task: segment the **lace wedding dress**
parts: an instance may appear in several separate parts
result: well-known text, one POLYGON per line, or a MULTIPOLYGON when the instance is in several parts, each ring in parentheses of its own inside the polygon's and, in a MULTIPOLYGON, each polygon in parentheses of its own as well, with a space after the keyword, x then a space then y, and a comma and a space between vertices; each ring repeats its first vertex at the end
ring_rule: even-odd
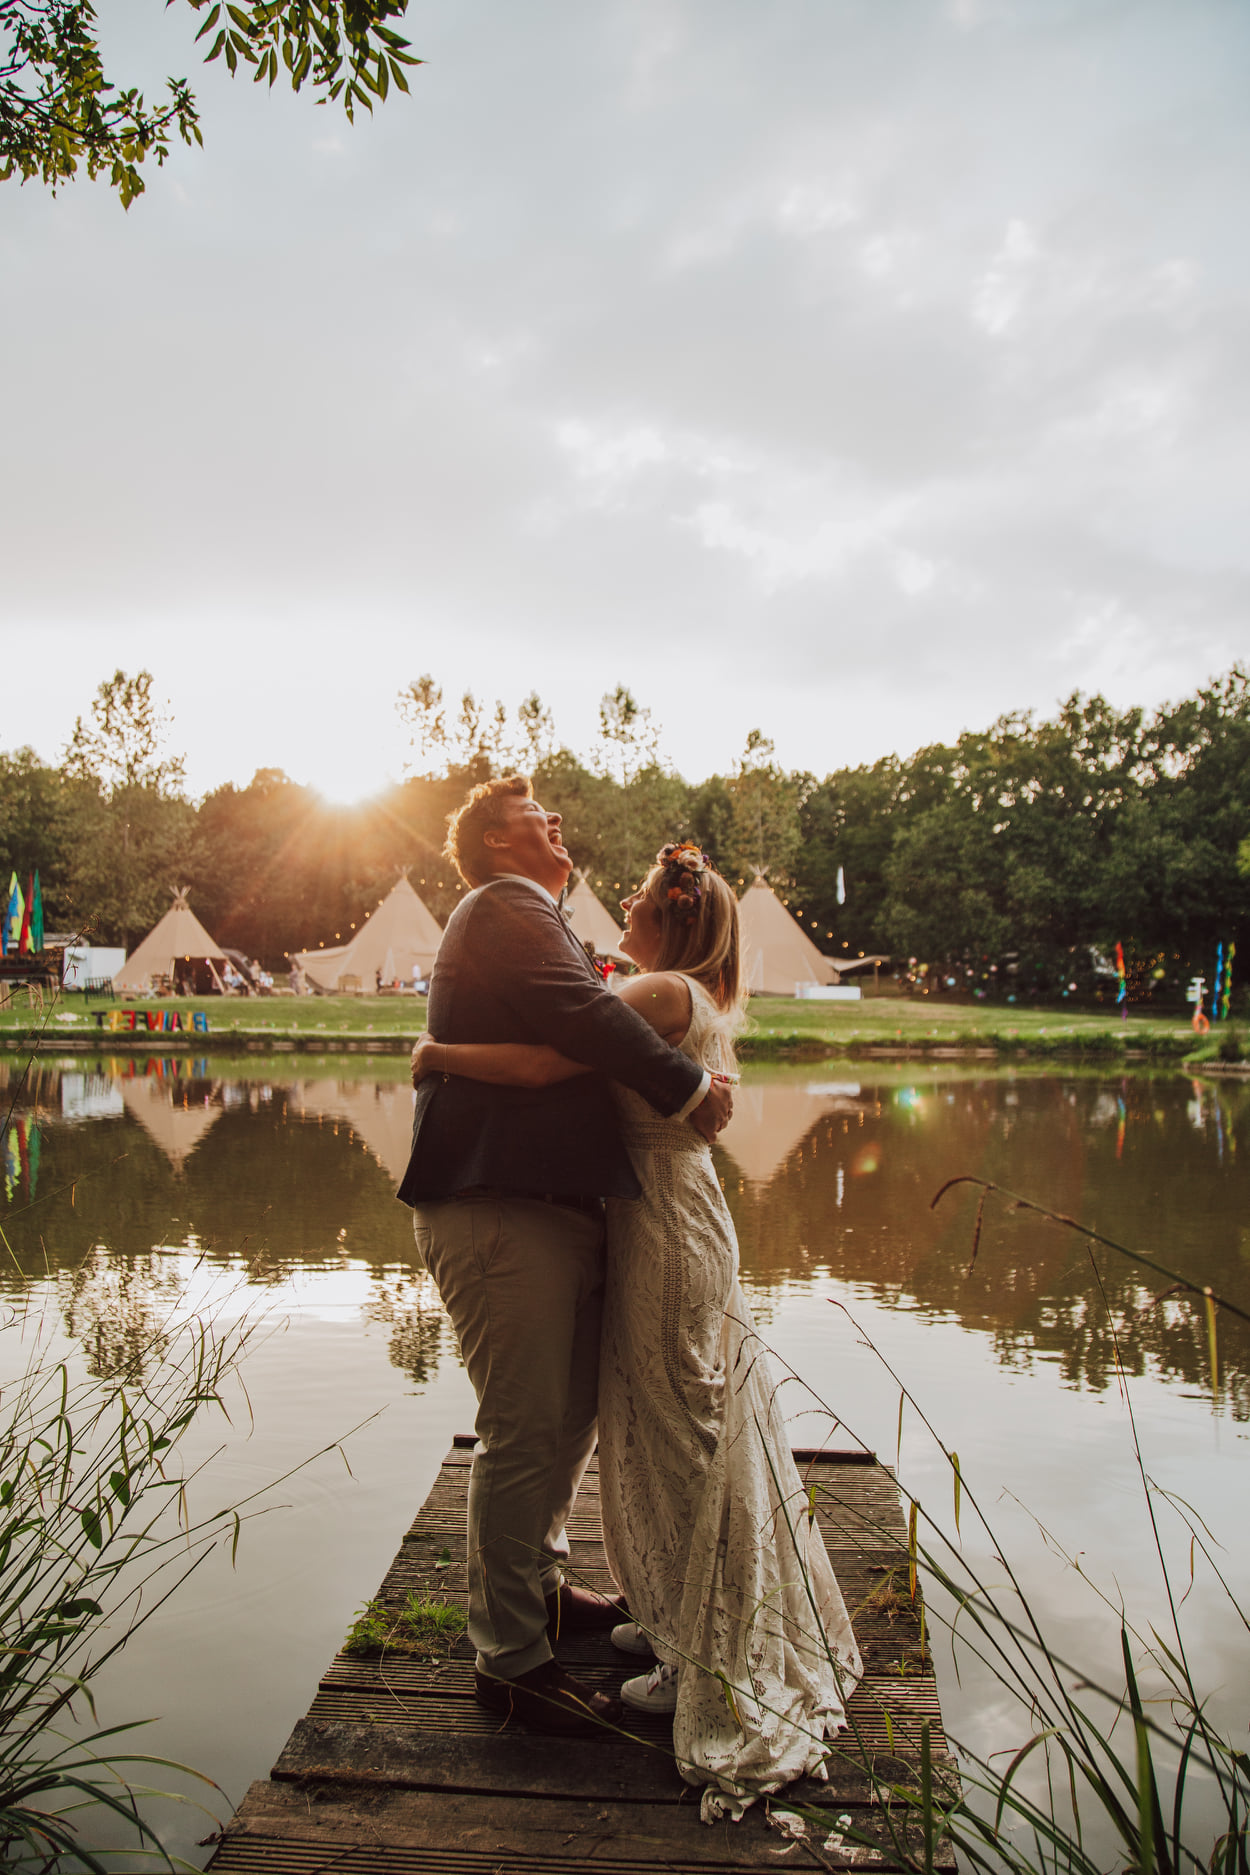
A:
MULTIPOLYGON (((737 1239, 708 1147, 688 1122, 662 1119, 639 1096, 618 1087, 623 1135, 644 1189, 640 1201, 608 1200, 608 1271, 600 1383, 600 1470, 603 1530, 608 1561, 638 1624, 652 1637, 658 1658, 679 1668, 673 1743, 683 1778, 704 1788, 702 1816, 740 1815, 753 1799, 805 1775, 823 1776, 824 1739, 845 1727, 845 1701, 863 1672, 844 1602, 796 1469, 770 1366, 738 1281, 737 1239)), ((720 1070, 727 1055, 725 1019, 701 986, 689 979, 693 1009, 683 1050, 703 1066, 720 1070)))

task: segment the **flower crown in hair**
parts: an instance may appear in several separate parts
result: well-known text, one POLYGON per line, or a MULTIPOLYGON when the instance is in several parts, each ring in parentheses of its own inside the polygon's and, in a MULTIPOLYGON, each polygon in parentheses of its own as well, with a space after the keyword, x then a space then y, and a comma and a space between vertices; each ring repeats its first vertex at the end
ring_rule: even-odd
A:
POLYGON ((667 843, 657 855, 657 862, 663 870, 662 894, 668 910, 682 925, 689 925, 697 917, 703 894, 700 878, 713 868, 711 858, 691 842, 667 843))

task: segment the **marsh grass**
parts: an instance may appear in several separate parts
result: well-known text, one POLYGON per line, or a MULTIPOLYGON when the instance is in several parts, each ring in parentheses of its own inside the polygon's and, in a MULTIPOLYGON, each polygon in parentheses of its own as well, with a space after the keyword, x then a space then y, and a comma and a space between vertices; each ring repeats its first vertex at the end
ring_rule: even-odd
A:
MULTIPOLYGON (((0 1390, 0 1861, 5 1869, 105 1871, 116 1866, 116 1849, 94 1850, 93 1837, 127 1835, 127 1866, 176 1867, 143 1815, 150 1801, 173 1794, 131 1782, 136 1766, 196 1779, 207 1792, 217 1787, 190 1768, 130 1748, 140 1721, 101 1727, 92 1691, 97 1676, 213 1552, 226 1549, 234 1562, 245 1523, 270 1509, 275 1488, 316 1459, 342 1447, 337 1440, 245 1498, 202 1515, 195 1502, 211 1476, 212 1457, 184 1463, 188 1435, 213 1417, 230 1426, 232 1403, 251 1414, 238 1368, 265 1322, 234 1313, 231 1295, 221 1294, 211 1310, 190 1310, 177 1298, 129 1355, 123 1372, 106 1378, 84 1378, 53 1351, 58 1327, 29 1301, 30 1287, 0 1314, 0 1334, 27 1352, 0 1390)), ((20 1276, 22 1268, 0 1229, 0 1250, 20 1276)), ((18 1078, 2 1123, 7 1129, 22 1079, 18 1078)))
MULTIPOLYGON (((953 1755, 937 1748, 932 1724, 902 1717, 885 1693, 874 1716, 888 1743, 883 1753, 849 1709, 850 1730, 824 1746, 826 1761, 867 1782, 870 1804, 839 1815, 794 1800, 784 1791, 765 1801, 774 1823, 801 1843, 809 1865, 831 1867, 858 1859, 930 1875, 952 1849, 961 1868, 1013 1875, 1250 1875, 1250 1753, 1211 1716, 1211 1689, 1199 1687, 1189 1660, 1183 1605, 1202 1570, 1235 1635, 1250 1636, 1250 1623, 1220 1567, 1218 1543, 1194 1508, 1153 1481, 1140 1443, 1122 1343, 1114 1327, 1118 1379, 1162 1592, 1165 1620, 1136 1620, 1116 1593, 1102 1590, 1047 1529, 1034 1523, 1040 1543, 1100 1606, 1107 1623, 1103 1656, 1119 1668, 1100 1677, 1088 1660, 1070 1660, 1046 1635, 1041 1615, 956 1452, 946 1446, 916 1397, 841 1302, 833 1302, 897 1387, 900 1453, 905 1415, 918 1420, 942 1461, 950 1486, 949 1509, 940 1513, 900 1485, 908 1526, 905 1562, 881 1567, 882 1579, 856 1611, 892 1622, 904 1615, 919 1617, 919 1645, 902 1648, 895 1669, 901 1681, 931 1665, 930 1640, 942 1633, 952 1671, 999 1714, 1004 1746, 988 1753, 952 1736, 953 1755), (1178 1535, 1189 1558, 1180 1583, 1171 1561, 1178 1535)), ((1246 1314, 1229 1300, 1035 1202, 982 1186, 970 1252, 976 1260, 989 1196, 1034 1210, 1083 1237, 1097 1276, 1099 1252, 1123 1255, 1172 1281, 1160 1297, 1185 1294, 1206 1318, 1212 1397, 1218 1397, 1217 1313, 1246 1314)), ((777 1476, 782 1515, 798 1550, 799 1524, 814 1517, 828 1485, 804 1482, 798 1499, 785 1495, 777 1476)), ((780 1385, 798 1383, 832 1434, 856 1429, 773 1355, 780 1385)), ((759 1703, 756 1688, 722 1683, 732 1711, 743 1697, 759 1703)), ((864 1546, 895 1546, 890 1528, 863 1535, 864 1546)), ((838 1671, 822 1632, 815 1628, 795 1644, 823 1648, 838 1671)))
MULTIPOLYGON (((1152 1481, 1140 1443, 1123 1350, 1116 1339, 1118 1377, 1167 1615, 1165 1624, 1136 1622, 1117 1595, 1100 1589, 1046 1529, 1036 1526, 1044 1546, 1088 1588, 1106 1615, 1123 1677, 1096 1679, 1087 1661, 1070 1661, 1049 1641, 1026 1587, 954 1451, 945 1446, 921 1405, 840 1303, 836 1303, 898 1387, 900 1439, 904 1412, 915 1414, 946 1465, 951 1489, 949 1524, 902 1488, 908 1515, 908 1566, 892 1571, 868 1602, 878 1612, 900 1611, 904 1598, 921 1612, 921 1630, 944 1629, 955 1674, 974 1671, 1017 1718, 1020 1734, 1008 1749, 988 1756, 955 1739, 958 1769, 936 1757, 928 1723, 900 1741, 919 1757, 918 1776, 902 1781, 879 1772, 874 1755, 854 1733, 830 1754, 868 1771, 878 1825, 869 1832, 845 1816, 839 1839, 894 1856, 905 1869, 932 1871, 938 1844, 949 1843, 965 1867, 1021 1875, 1176 1875, 1250 1875, 1250 1754, 1210 1718, 1210 1689, 1199 1688, 1190 1665, 1181 1610, 1200 1566, 1206 1569, 1233 1629, 1250 1635, 1250 1624, 1219 1566, 1217 1543, 1196 1510, 1152 1481), (1177 1585, 1164 1520, 1178 1526, 1189 1552, 1188 1581, 1177 1585), (992 1581, 972 1561, 979 1547, 993 1562, 992 1581), (976 1524, 981 1544, 964 1544, 963 1525, 976 1524)), ((1036 1203, 1000 1193, 1084 1237, 1097 1276, 1096 1248, 1113 1251, 1173 1280, 1167 1294, 1186 1293, 1206 1315, 1212 1396, 1218 1395, 1217 1312, 1221 1307, 1244 1319, 1244 1310, 1174 1272, 1036 1203)), ((973 1234, 972 1260, 979 1249, 986 1199, 998 1189, 974 1179, 983 1188, 973 1234)), ((828 1814, 799 1810, 801 1821, 827 1829, 828 1814)), ((833 1426, 846 1423, 821 1403, 833 1426)))

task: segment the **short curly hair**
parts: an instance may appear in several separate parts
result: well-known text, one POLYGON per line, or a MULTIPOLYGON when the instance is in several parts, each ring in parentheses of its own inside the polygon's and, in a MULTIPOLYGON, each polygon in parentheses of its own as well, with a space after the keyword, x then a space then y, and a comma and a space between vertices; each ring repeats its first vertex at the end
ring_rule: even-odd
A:
POLYGON ((515 774, 489 780, 475 787, 461 806, 449 816, 444 852, 467 885, 476 888, 493 877, 484 837, 487 831, 503 824, 502 804, 509 797, 533 798, 533 787, 529 777, 515 774))

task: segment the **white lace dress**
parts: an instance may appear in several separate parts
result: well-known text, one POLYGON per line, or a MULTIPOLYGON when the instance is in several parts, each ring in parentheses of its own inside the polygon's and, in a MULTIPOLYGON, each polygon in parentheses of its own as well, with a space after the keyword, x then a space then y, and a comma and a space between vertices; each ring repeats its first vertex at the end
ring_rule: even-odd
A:
MULTIPOLYGON (((638 1095, 618 1088, 624 1138, 644 1189, 640 1201, 608 1201, 608 1274, 600 1384, 600 1469, 603 1528, 608 1561, 638 1623, 653 1637, 658 1657, 679 1669, 673 1745, 684 1778, 704 1788, 703 1819, 740 1814, 751 1801, 805 1775, 823 1775, 824 1739, 845 1726, 845 1701, 863 1672, 847 1611, 793 1460, 770 1366, 739 1285, 737 1239, 708 1147, 688 1122, 661 1119, 638 1095)), ((703 1066, 721 1068, 724 1020, 702 987, 691 981, 692 1023, 682 1049, 703 1066)))

